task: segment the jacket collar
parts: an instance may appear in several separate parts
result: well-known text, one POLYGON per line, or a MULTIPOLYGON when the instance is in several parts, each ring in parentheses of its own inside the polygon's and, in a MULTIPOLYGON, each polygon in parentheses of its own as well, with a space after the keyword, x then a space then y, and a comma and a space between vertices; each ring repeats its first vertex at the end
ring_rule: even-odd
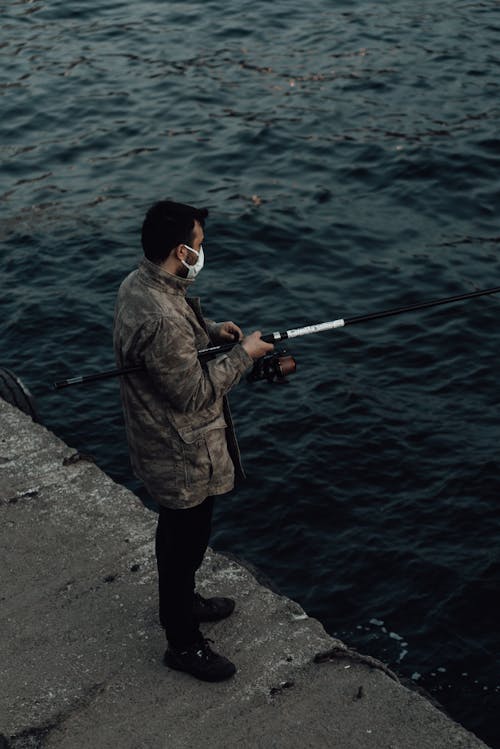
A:
POLYGON ((146 284, 168 293, 185 295, 189 287, 193 283, 193 279, 189 279, 180 277, 163 270, 156 264, 145 258, 139 263, 139 275, 146 284))

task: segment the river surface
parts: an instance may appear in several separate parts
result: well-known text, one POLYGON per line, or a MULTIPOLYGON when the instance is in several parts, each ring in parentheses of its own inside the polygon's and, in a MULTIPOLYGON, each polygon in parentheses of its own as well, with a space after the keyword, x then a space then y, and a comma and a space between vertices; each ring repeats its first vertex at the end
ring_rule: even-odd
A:
MULTIPOLYGON (((139 490, 129 468, 116 380, 55 393, 48 388, 55 379, 112 367, 111 328, 117 285, 140 259, 140 227, 146 208, 165 196, 210 208, 205 245, 207 264, 196 285, 207 316, 270 332, 500 285, 498 206, 500 199, 500 5, 497 0, 381 1, 173 2, 2 0, 0 40, 1 254, 0 364, 21 376, 36 396, 41 421, 76 448, 91 455, 117 481, 139 490)), ((231 397, 249 480, 243 488, 219 501, 213 546, 254 563, 281 590, 353 647, 378 657, 433 694, 456 719, 494 747, 500 747, 499 585, 500 579, 500 422, 499 405, 500 295, 487 297, 296 339, 291 347, 299 365, 288 385, 240 384, 231 397)))

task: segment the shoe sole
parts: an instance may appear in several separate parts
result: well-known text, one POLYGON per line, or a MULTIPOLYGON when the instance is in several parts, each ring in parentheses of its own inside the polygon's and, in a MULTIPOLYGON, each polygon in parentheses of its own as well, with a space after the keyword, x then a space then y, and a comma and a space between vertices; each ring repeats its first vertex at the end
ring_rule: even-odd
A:
POLYGON ((169 661, 165 656, 162 663, 170 669, 183 672, 199 680, 210 682, 217 682, 224 681, 232 677, 236 672, 236 667, 232 666, 234 670, 223 675, 217 675, 189 670, 175 663, 175 661, 169 661))

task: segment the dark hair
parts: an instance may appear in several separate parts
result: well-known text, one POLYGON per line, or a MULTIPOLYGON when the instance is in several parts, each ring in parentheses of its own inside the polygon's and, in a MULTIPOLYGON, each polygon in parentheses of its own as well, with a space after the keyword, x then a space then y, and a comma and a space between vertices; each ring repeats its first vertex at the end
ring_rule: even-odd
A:
POLYGON ((172 250, 179 244, 190 244, 192 240, 195 219, 203 226, 208 214, 207 208, 199 209, 192 206, 167 200, 162 200, 151 206, 147 212, 142 228, 142 245, 145 257, 152 262, 159 263, 166 259, 172 250))

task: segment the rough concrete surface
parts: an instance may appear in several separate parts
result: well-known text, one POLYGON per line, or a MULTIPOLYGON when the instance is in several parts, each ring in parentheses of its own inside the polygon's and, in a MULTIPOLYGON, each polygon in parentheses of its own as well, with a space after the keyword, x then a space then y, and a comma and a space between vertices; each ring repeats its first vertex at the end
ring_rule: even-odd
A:
POLYGON ((136 497, 27 416, 0 399, 0 525, 1 529, 0 650, 0 749, 116 749, 224 749, 228 747, 378 749, 478 749, 486 745, 414 692, 407 689, 375 662, 359 656, 326 634, 321 624, 305 614, 298 604, 263 587, 245 567, 219 554, 208 553, 198 579, 199 592, 227 594, 237 599, 236 612, 226 621, 204 626, 204 633, 215 640, 214 647, 237 663, 238 672, 230 682, 208 684, 163 667, 164 634, 157 622, 153 539, 155 518, 136 497), (316 661, 316 654, 330 652, 316 661))

